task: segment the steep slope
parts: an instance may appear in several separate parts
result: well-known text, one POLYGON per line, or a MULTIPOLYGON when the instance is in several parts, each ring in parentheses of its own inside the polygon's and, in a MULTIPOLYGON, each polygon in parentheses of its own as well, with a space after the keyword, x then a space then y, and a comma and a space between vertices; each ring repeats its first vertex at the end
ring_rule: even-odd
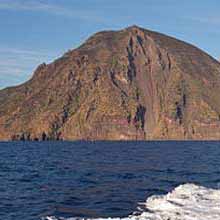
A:
POLYGON ((50 64, 42 64, 36 70, 31 80, 19 86, 0 91, 0 140, 40 140, 55 139, 74 140, 78 139, 107 140, 176 139, 220 139, 220 63, 196 47, 170 37, 134 26, 120 31, 109 31, 97 33, 86 41, 82 46, 65 54, 64 56, 50 64))

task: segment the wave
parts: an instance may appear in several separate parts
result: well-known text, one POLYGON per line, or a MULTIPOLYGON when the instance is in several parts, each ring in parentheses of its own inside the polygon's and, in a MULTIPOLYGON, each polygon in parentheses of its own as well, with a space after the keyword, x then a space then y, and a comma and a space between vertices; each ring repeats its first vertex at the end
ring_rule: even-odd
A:
POLYGON ((90 218, 80 218, 76 217, 68 218, 63 218, 51 216, 48 216, 42 219, 43 220, 100 220, 216 220, 220 219, 220 190, 207 188, 193 184, 185 184, 179 186, 169 193, 165 195, 159 195, 152 196, 147 199, 145 203, 141 203, 138 208, 139 212, 135 212, 131 215, 127 217, 119 218, 98 218, 94 219, 90 218))

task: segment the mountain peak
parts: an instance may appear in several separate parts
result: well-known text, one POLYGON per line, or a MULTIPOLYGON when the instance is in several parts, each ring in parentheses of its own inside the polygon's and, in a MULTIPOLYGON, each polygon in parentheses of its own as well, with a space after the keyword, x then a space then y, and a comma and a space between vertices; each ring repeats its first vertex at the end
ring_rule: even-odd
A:
POLYGON ((137 25, 133 25, 129 26, 125 29, 136 30, 138 29, 139 30, 143 29, 139 26, 137 25))
POLYGON ((101 140, 135 140, 158 139, 220 139, 220 84, 219 80, 220 70, 220 63, 199 49, 191 45, 167 36, 133 25, 120 31, 103 31, 92 36, 80 47, 67 53, 62 57, 47 65, 43 64, 38 67, 32 79, 20 86, 0 91, 0 140, 57 140, 61 139, 68 140, 86 139, 101 140))
POLYGON ((133 26, 130 26, 124 29, 125 30, 129 32, 131 32, 137 34, 142 32, 146 32, 147 30, 148 29, 144 29, 139 26, 135 25, 131 25, 133 26))

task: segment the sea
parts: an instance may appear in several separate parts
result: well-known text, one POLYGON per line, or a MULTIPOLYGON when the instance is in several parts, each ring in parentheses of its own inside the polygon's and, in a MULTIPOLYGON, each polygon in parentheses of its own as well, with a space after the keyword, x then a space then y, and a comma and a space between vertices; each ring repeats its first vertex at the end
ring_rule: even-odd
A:
POLYGON ((127 220, 220 220, 220 142, 182 141, 116 142, 86 142, 82 141, 68 142, 0 142, 0 220, 80 220, 84 219, 127 220))

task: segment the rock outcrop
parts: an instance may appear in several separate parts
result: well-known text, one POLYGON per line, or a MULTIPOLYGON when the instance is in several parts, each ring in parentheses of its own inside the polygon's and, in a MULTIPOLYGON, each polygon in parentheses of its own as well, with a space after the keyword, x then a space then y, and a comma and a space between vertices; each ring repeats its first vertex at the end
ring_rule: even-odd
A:
POLYGON ((161 34, 140 28, 135 25, 120 31, 107 31, 98 33, 93 36, 77 49, 69 51, 62 57, 49 64, 43 64, 38 67, 30 80, 21 85, 5 89, 0 91, 0 140, 7 140, 137 140, 160 139, 220 139, 220 63, 201 50, 189 44, 161 34))

